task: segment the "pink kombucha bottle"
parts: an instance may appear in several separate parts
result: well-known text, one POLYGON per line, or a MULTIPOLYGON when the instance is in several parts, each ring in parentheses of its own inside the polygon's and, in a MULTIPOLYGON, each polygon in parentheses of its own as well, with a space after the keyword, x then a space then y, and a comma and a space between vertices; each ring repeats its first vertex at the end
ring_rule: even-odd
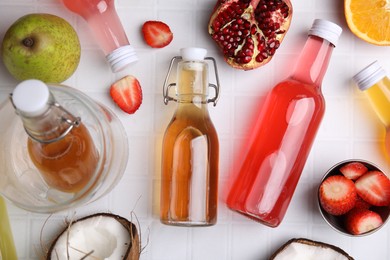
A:
POLYGON ((113 72, 116 72, 121 70, 131 63, 138 60, 134 49, 130 44, 115 9, 114 0, 62 0, 67 9, 81 16, 88 24, 95 36, 96 41, 99 43, 103 51, 104 52, 113 72))
POLYGON ((324 20, 315 20, 311 29, 306 43, 297 62, 295 69, 289 77, 275 86, 268 95, 263 106, 261 113, 256 120, 256 124, 247 146, 249 150, 243 162, 239 173, 233 183, 228 195, 227 202, 228 207, 252 219, 271 227, 277 227, 281 222, 285 214, 305 164, 325 110, 325 104, 321 89, 321 84, 329 63, 333 49, 337 42, 342 30, 337 24, 324 20))

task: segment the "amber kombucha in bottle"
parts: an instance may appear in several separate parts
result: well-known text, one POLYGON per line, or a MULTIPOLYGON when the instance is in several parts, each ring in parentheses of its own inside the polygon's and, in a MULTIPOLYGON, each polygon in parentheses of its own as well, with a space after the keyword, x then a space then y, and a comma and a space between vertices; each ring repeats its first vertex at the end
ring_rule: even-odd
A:
POLYGON ((216 224, 217 210, 219 147, 217 134, 208 112, 207 105, 208 72, 207 63, 203 61, 204 53, 202 58, 196 61, 183 59, 178 65, 177 102, 177 108, 172 119, 167 128, 164 137, 162 147, 162 166, 160 218, 163 224, 187 226, 204 226, 216 224))
POLYGON ((75 117, 56 103, 48 88, 43 82, 36 80, 26 80, 19 84, 15 89, 12 96, 13 102, 22 121, 25 129, 29 137, 27 143, 28 150, 31 160, 38 170, 49 187, 60 191, 72 193, 77 192, 84 188, 92 178, 97 168, 99 156, 91 136, 88 130, 81 121, 81 119, 75 117))
POLYGON ((77 192, 87 185, 94 173, 98 162, 98 155, 89 132, 83 124, 78 125, 80 126, 75 127, 62 139, 55 142, 46 144, 35 141, 31 139, 28 139, 28 150, 31 160, 40 172, 48 185, 64 192, 77 192))

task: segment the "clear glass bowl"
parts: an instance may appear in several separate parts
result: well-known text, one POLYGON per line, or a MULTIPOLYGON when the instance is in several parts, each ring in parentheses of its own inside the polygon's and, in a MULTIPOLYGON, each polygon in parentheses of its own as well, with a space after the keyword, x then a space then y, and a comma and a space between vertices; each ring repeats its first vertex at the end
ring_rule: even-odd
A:
POLYGON ((125 170, 128 159, 128 143, 126 133, 119 119, 105 106, 96 102, 80 91, 63 85, 49 85, 50 90, 57 102, 75 116, 79 116, 91 135, 99 155, 99 159, 97 168, 88 184, 81 190, 75 193, 62 192, 47 185, 30 159, 27 149, 27 141, 28 137, 25 131, 21 120, 16 114, 11 101, 7 100, 0 104, 0 117, 2 121, 0 125, 0 173, 0 193, 9 200, 19 207, 32 212, 51 213, 79 206, 94 201, 108 193, 120 180, 125 170))

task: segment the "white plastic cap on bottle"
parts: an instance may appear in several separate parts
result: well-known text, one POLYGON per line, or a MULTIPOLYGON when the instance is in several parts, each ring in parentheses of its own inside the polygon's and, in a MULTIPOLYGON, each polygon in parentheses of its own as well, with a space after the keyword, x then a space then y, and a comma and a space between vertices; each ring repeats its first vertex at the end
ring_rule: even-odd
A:
POLYGON ((322 38, 325 39, 331 43, 335 46, 336 46, 339 38, 342 32, 342 28, 338 25, 334 23, 327 20, 319 19, 315 19, 311 28, 309 31, 309 35, 314 35, 322 38))
POLYGON ((365 90, 369 88, 375 84, 386 76, 386 72, 385 71, 380 65, 377 60, 366 67, 354 76, 353 79, 358 86, 360 90, 364 91, 365 90))
POLYGON ((128 45, 126 45, 120 47, 112 52, 106 56, 106 58, 111 67, 112 72, 118 72, 120 71, 130 64, 138 60, 135 50, 132 46, 128 45))
POLYGON ((12 94, 12 101, 17 110, 29 117, 38 116, 42 114, 47 110, 49 106, 48 102, 50 97, 49 87, 43 82, 39 80, 33 79, 23 81, 16 86, 12 94))
POLYGON ((207 53, 207 50, 203 48, 191 47, 187 47, 189 48, 184 48, 180 49, 181 56, 184 61, 202 61, 204 60, 207 53))

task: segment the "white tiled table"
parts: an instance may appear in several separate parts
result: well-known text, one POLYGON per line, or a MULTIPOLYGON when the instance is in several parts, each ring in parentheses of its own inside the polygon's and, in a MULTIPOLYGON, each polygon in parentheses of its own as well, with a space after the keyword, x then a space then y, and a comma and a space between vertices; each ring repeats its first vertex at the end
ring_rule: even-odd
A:
MULTIPOLYGON (((79 217, 96 212, 111 212, 130 218, 133 210, 140 222, 144 249, 141 259, 166 260, 267 259, 274 250, 291 238, 302 237, 334 244, 342 248, 358 260, 390 260, 390 224, 369 237, 353 238, 343 236, 333 230, 323 221, 318 212, 315 199, 317 185, 325 171, 334 164, 344 159, 359 158, 370 160, 386 170, 390 168, 378 150, 384 132, 365 98, 350 81, 351 77, 362 68, 377 59, 390 71, 390 47, 377 47, 363 42, 352 35, 344 21, 342 0, 294 0, 294 15, 290 31, 273 61, 266 66, 257 70, 245 72, 232 69, 224 63, 218 50, 207 33, 208 18, 216 0, 116 0, 117 9, 132 44, 136 49, 140 59, 138 63, 117 75, 111 73, 102 53, 82 19, 64 9, 58 0, 0 0, 0 38, 2 39, 7 29, 16 19, 25 14, 35 12, 45 12, 58 15, 68 20, 79 33, 82 47, 81 62, 75 74, 64 83, 76 87, 102 102, 114 110, 123 122, 129 136, 130 152, 128 167, 120 184, 106 197, 90 205, 70 211, 52 215, 43 230, 42 240, 40 236, 47 215, 29 213, 9 205, 10 218, 18 252, 20 259, 38 259, 42 251, 41 240, 43 244, 48 243, 64 223, 65 218, 75 215, 79 217), (162 98, 162 85, 171 57, 177 55, 181 47, 195 46, 208 48, 208 55, 217 57, 223 93, 216 108, 210 106, 211 115, 218 131, 221 145, 220 172, 221 201, 231 170, 237 170, 241 147, 250 130, 247 126, 256 106, 273 85, 288 75, 291 64, 297 56, 306 38, 306 33, 315 18, 329 19, 341 25, 344 32, 336 48, 323 85, 323 91, 327 105, 325 117, 296 192, 283 223, 275 230, 251 221, 228 210, 222 201, 219 206, 219 216, 217 225, 207 228, 182 228, 165 226, 160 223, 156 211, 158 204, 161 144, 163 133, 176 105, 163 106, 162 98), (109 97, 108 90, 111 83, 126 74, 133 74, 140 80, 144 94, 143 104, 135 115, 127 115, 116 108, 109 97), (174 41, 164 49, 151 49, 143 42, 140 29, 145 20, 162 20, 169 24, 174 34, 174 41)), ((0 97, 3 101, 17 82, 6 71, 2 62, 0 68, 0 97)))

